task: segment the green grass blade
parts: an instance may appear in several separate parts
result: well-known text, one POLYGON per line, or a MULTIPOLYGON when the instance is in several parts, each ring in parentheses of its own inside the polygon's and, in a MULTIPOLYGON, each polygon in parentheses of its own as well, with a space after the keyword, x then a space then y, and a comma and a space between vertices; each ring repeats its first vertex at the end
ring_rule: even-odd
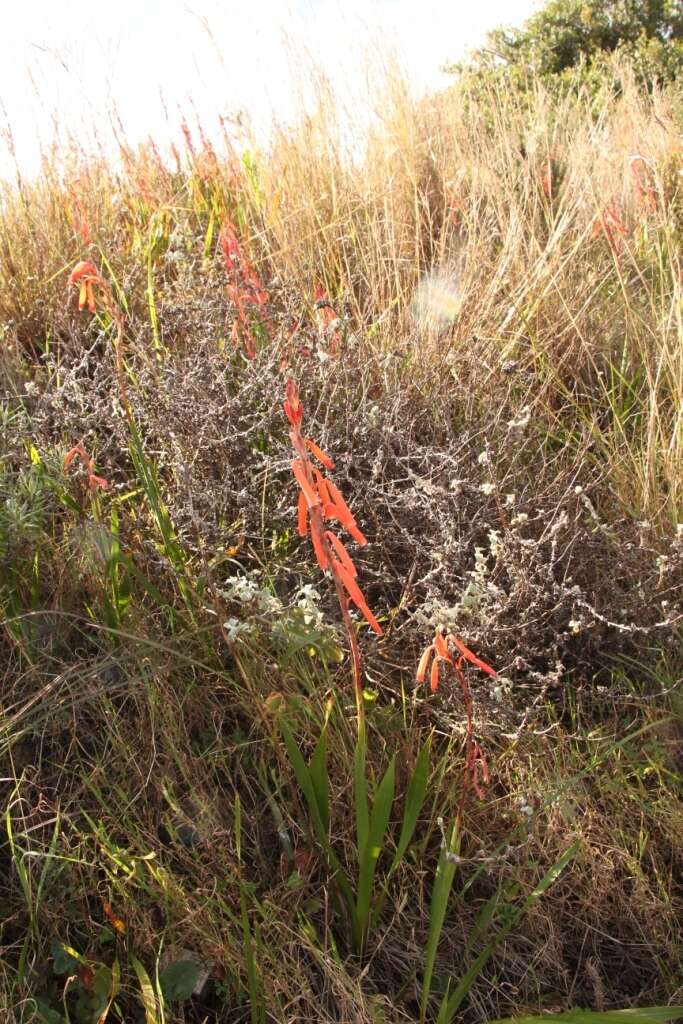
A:
POLYGON ((284 718, 280 718, 280 726, 290 762, 298 783, 304 794, 311 818, 315 835, 323 848, 334 871, 336 881, 347 906, 352 913, 355 903, 352 890, 338 858, 334 852, 329 841, 328 831, 323 822, 314 783, 309 770, 284 718))
POLYGON ((241 921, 243 937, 243 946, 246 964, 250 1004, 250 1016, 251 1024, 259 1024, 263 1019, 263 1009, 262 1000, 260 996, 258 980, 258 970, 254 953, 254 944, 248 915, 247 898, 244 884, 240 880, 240 895, 241 921))
POLYGON ((281 718, 280 726, 291 766, 306 800, 314 831, 319 841, 324 845, 328 843, 328 835, 321 816, 316 790, 311 773, 285 721, 281 718))

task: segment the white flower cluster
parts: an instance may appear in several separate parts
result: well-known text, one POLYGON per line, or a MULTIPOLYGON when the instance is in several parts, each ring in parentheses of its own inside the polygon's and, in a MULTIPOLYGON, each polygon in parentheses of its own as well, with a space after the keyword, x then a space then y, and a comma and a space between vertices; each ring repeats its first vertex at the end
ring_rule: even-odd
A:
POLYGON ((488 605, 497 604, 505 597, 505 592, 490 579, 491 570, 488 563, 491 557, 497 559, 503 551, 500 532, 490 529, 488 535, 489 547, 475 547, 474 560, 474 569, 469 571, 470 580, 464 590, 458 604, 450 607, 433 598, 427 600, 415 612, 416 621, 427 628, 434 629, 442 626, 450 630, 457 630, 459 621, 488 605))
POLYGON ((430 631, 445 627, 449 632, 455 630, 461 609, 459 605, 449 607, 435 599, 427 599, 416 611, 414 616, 416 621, 430 631))
POLYGON ((302 628, 307 632, 318 633, 326 627, 320 607, 321 595, 313 586, 306 584, 295 593, 293 604, 286 605, 271 591, 262 585, 256 571, 249 574, 230 576, 218 592, 227 601, 240 604, 245 612, 242 620, 234 616, 227 619, 223 624, 228 640, 232 642, 252 634, 257 626, 268 631, 273 639, 287 642, 293 632, 299 635, 302 628))
POLYGON ((231 576, 225 582, 225 587, 218 592, 227 600, 236 601, 242 604, 254 604, 260 613, 274 613, 282 610, 282 602, 269 590, 260 587, 255 572, 249 575, 231 576))
POLYGON ((223 627, 226 632, 228 639, 232 642, 236 641, 240 635, 251 633, 252 625, 246 622, 241 622, 233 617, 231 617, 223 623, 223 627))
POLYGON ((379 405, 374 404, 369 407, 366 415, 366 419, 374 428, 380 425, 382 413, 379 405))
MULTIPOLYGON (((244 606, 248 605, 257 612, 263 614, 281 613, 283 607, 281 601, 270 591, 261 587, 255 573, 247 575, 237 575, 226 578, 224 588, 219 588, 218 593, 225 599, 232 602, 237 602, 244 606)), ((230 617, 223 625, 229 640, 234 643, 240 636, 250 635, 254 627, 254 623, 246 620, 241 621, 234 617, 230 617)))

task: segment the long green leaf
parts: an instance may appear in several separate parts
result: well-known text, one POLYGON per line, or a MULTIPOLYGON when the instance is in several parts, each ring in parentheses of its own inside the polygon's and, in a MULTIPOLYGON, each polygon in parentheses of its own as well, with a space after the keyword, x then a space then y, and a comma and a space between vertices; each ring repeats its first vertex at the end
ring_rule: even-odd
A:
POLYGON ((284 718, 280 718, 280 726, 289 758, 298 783, 304 794, 312 821, 314 833, 323 848, 334 871, 336 880, 342 895, 350 912, 353 912, 354 904, 353 892, 339 860, 333 850, 329 841, 328 830, 324 825, 320 812, 315 787, 309 770, 284 718))
POLYGON ((385 877, 382 891, 373 908, 371 926, 378 920, 387 895, 390 878, 402 862, 412 839, 425 798, 429 769, 429 760, 431 749, 431 736, 425 743, 419 752, 406 794, 402 826, 398 844, 392 863, 385 877))
POLYGON ((459 854, 460 846, 460 836, 454 823, 447 847, 442 849, 436 872, 431 901, 428 938, 425 953, 425 968, 423 977, 419 1018, 420 1024, 425 1023, 436 956, 454 877, 456 864, 453 858, 459 854))
POLYGON ((386 772, 377 789, 369 822, 367 838, 365 846, 359 849, 359 865, 358 886, 355 919, 359 952, 367 937, 370 915, 372 891, 377 862, 381 852, 390 817, 394 797, 395 783, 395 757, 393 757, 386 772))
POLYGON ((359 733, 354 753, 354 787, 356 822, 356 841, 359 858, 367 843, 369 824, 369 812, 366 777, 366 743, 364 729, 359 727, 359 733))
POLYGON ((431 747, 431 737, 429 737, 419 752, 406 794, 405 807, 400 837, 396 852, 390 870, 390 874, 399 866, 403 859, 413 836, 419 815, 423 807, 428 779, 431 747))
POLYGON ((130 962, 136 974, 140 987, 143 1006, 145 1013, 146 1024, 160 1024, 160 1019, 158 1015, 158 1009, 156 997, 152 983, 143 965, 132 953, 130 957, 130 962))
POLYGON ((326 729, 323 729, 311 759, 309 770, 311 779, 322 824, 326 833, 329 833, 329 781, 327 765, 327 754, 326 729))
POLYGON ((315 786, 310 772, 285 720, 281 718, 280 726, 291 766, 306 800, 314 831, 319 841, 324 845, 328 843, 328 835, 321 816, 315 786))

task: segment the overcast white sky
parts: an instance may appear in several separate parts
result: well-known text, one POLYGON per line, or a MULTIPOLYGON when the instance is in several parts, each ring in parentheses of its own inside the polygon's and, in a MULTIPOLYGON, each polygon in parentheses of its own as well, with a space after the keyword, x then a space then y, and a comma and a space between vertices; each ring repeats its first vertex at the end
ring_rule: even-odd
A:
MULTIPOLYGON (((275 117, 286 120, 295 108, 287 47, 307 50, 335 79, 362 99, 365 79, 362 70, 365 55, 381 40, 396 47, 413 86, 419 90, 447 81, 437 70, 445 60, 455 59, 482 41, 487 30, 500 23, 519 24, 538 6, 536 0, 319 0, 117 0, 6 0, 0 9, 0 128, 11 127, 20 166, 29 173, 36 168, 41 145, 53 140, 56 123, 82 136, 87 146, 91 126, 96 123, 105 141, 110 137, 107 112, 116 105, 130 142, 153 136, 158 143, 167 143, 176 132, 182 109, 191 121, 193 105, 209 133, 216 129, 218 116, 246 108, 259 132, 275 117)), ((0 175, 9 170, 6 144, 0 141, 0 175)))

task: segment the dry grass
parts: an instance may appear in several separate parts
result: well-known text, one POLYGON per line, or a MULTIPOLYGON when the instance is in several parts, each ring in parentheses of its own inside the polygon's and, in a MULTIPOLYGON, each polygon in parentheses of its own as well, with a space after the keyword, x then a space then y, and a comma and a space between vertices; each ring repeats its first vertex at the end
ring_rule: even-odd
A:
POLYGON ((578 1005, 600 1008, 680 1000, 680 624, 683 575, 683 350, 681 326, 682 151, 673 95, 639 93, 624 66, 620 95, 474 94, 468 84, 416 103, 396 73, 383 83, 364 151, 325 91, 318 110, 263 151, 242 137, 218 154, 199 137, 166 163, 151 144, 113 165, 74 152, 49 158, 39 179, 5 188, 0 211, 0 599, 5 676, 0 755, 6 817, 0 848, 0 1005, 9 1020, 85 1023, 101 1014, 82 964, 71 962, 72 983, 55 974, 55 941, 83 955, 111 994, 116 963, 122 976, 108 1019, 155 1021, 136 963, 155 986, 165 948, 189 949, 211 969, 203 994, 153 1011, 165 1021, 417 1021, 437 864, 455 863, 453 888, 437 950, 427 1020, 482 951, 491 951, 456 1013, 467 1022, 578 1005), (376 872, 386 899, 361 957, 354 950, 330 856, 352 877, 358 862, 353 689, 331 599, 301 589, 320 582, 297 528, 283 398, 285 369, 298 380, 311 433, 335 460, 335 478, 369 540, 354 559, 383 638, 359 626, 366 685, 367 779, 371 795, 396 754, 396 796, 376 872), (471 677, 474 726, 493 775, 484 801, 468 798, 456 847, 449 831, 461 805, 467 709, 453 686, 429 696, 413 684, 419 652, 439 624, 450 626, 504 678, 471 677), (280 726, 284 721, 307 759, 324 730, 328 743, 329 849, 319 842, 280 726), (111 289, 108 307, 93 316, 66 304, 67 275, 89 258, 111 289), (407 853, 390 873, 414 768, 427 737, 432 743, 425 797, 407 853), (238 321, 225 285, 244 284, 249 266, 268 295, 238 321), (570 848, 573 859, 503 940, 493 939, 570 848), (93 491, 64 454, 82 441, 111 489, 93 491), (218 236, 228 220, 239 234, 241 270, 226 268, 218 236), (104 904, 126 925, 118 935, 104 904))

